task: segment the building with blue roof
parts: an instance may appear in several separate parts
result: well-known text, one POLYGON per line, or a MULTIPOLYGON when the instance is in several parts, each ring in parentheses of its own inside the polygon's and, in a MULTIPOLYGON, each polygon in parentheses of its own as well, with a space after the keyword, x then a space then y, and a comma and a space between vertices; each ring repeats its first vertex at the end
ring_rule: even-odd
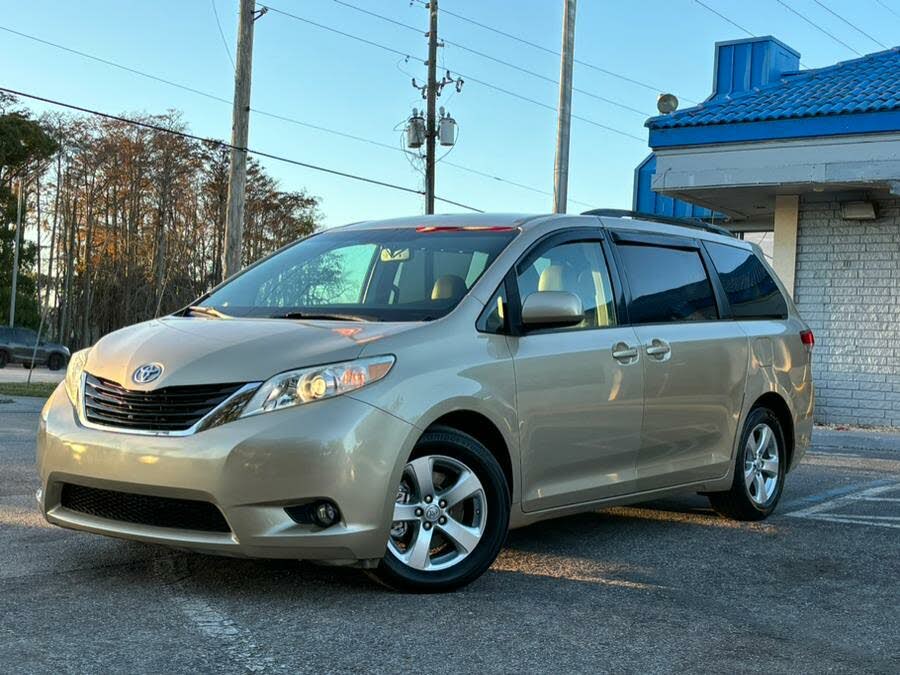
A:
POLYGON ((800 53, 771 36, 716 43, 711 96, 698 105, 647 120, 651 153, 635 170, 634 210, 648 213, 718 220, 737 233, 770 232, 774 233, 773 266, 816 334, 815 363, 818 398, 817 417, 820 422, 900 426, 900 47, 822 68, 800 70, 800 53))

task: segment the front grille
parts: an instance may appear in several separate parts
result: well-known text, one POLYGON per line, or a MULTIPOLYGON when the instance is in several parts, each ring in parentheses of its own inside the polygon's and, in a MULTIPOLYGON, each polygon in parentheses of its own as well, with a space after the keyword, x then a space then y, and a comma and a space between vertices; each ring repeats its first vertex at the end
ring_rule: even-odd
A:
POLYGON ((220 510, 211 503, 201 501, 150 496, 86 487, 68 483, 63 485, 61 495, 61 506, 72 511, 117 521, 153 526, 211 532, 230 532, 230 528, 220 510))
POLYGON ((126 429, 160 432, 182 431, 187 430, 241 387, 241 383, 202 385, 172 386, 153 391, 141 391, 129 390, 112 381, 86 374, 84 394, 84 413, 87 421, 101 425, 126 429))

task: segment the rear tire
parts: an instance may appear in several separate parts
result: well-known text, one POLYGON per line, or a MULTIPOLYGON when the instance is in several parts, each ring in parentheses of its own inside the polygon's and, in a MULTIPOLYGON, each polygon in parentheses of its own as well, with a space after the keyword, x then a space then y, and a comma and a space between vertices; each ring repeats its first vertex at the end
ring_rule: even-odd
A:
POLYGON ((786 442, 779 419, 770 409, 760 407, 751 411, 747 418, 736 453, 733 483, 728 491, 707 494, 713 509, 721 515, 738 521, 756 521, 764 519, 774 511, 782 494, 787 464, 786 442))
MULTIPOLYGON (((32 369, 32 363, 30 359, 28 360, 23 362, 22 364, 23 368, 28 369, 32 369)), ((35 362, 34 367, 37 367, 37 362, 35 362)))
POLYGON ((487 570, 496 558, 507 535, 510 511, 510 492, 504 473, 496 459, 487 448, 471 436, 449 428, 437 427, 423 434, 412 453, 398 490, 397 501, 387 551, 377 568, 370 573, 376 580, 393 589, 406 592, 426 593, 451 591, 471 583, 487 570))
POLYGON ((54 371, 58 371, 63 367, 64 363, 64 358, 59 354, 53 353, 55 354, 51 354, 48 360, 48 366, 49 370, 54 371))
POLYGON ((4 368, 8 363, 9 361, 9 357, 6 351, 0 351, 0 368, 4 368))

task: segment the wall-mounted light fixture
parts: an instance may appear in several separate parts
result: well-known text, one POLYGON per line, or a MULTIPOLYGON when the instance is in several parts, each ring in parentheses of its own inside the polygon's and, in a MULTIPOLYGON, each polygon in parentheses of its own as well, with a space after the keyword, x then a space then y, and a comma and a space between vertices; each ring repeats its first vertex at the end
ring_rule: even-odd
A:
POLYGON ((876 219, 876 213, 874 203, 866 201, 854 201, 850 202, 841 202, 841 210, 842 218, 846 220, 872 220, 876 219))

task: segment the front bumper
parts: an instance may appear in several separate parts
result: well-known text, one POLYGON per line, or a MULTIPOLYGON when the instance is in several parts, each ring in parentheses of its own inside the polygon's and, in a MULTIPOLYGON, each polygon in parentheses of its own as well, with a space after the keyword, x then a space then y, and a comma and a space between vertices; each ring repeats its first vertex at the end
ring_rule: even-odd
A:
POLYGON ((186 437, 142 436, 89 429, 79 425, 63 387, 58 388, 42 411, 37 448, 37 463, 43 489, 40 506, 48 522, 69 528, 212 553, 256 557, 312 559, 344 563, 381 558, 385 553, 396 491, 404 465, 418 434, 412 425, 374 407, 347 396, 239 420, 186 437), (210 502, 220 509, 230 528, 230 533, 206 532, 102 518, 66 508, 61 503, 62 486, 67 483, 133 494, 210 502), (294 522, 283 508, 320 498, 332 499, 341 510, 341 522, 326 529, 294 522))

